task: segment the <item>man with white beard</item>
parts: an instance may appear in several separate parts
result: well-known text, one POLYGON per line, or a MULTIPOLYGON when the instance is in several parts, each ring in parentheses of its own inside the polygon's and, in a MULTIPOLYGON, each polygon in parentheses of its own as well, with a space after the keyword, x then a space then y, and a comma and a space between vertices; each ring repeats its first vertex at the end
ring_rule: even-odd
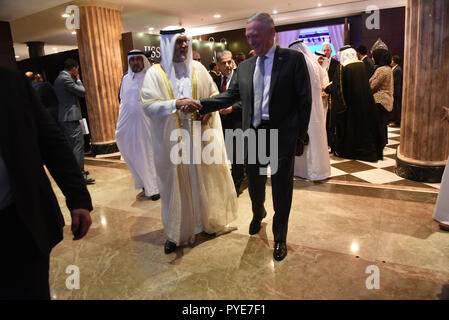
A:
POLYGON ((166 254, 173 252, 178 245, 192 244, 196 234, 203 232, 210 234, 225 231, 229 223, 236 219, 237 209, 237 198, 233 181, 227 165, 226 152, 220 118, 217 111, 205 116, 198 122, 198 112, 183 114, 178 109, 185 104, 183 97, 191 97, 195 99, 210 97, 219 93, 217 87, 202 64, 193 60, 191 42, 179 27, 167 27, 161 31, 161 63, 152 67, 146 74, 141 91, 141 100, 145 114, 149 117, 154 140, 155 160, 162 201, 162 220, 167 239, 164 249, 166 254), (213 145, 214 156, 223 160, 209 163, 204 160, 204 150, 213 145), (208 133, 213 133, 212 143, 205 137, 208 133), (195 152, 200 153, 201 161, 195 161, 195 152), (178 161, 177 155, 181 155, 182 160, 178 161), (193 152, 193 162, 191 157, 193 152))
POLYGON ((146 197, 155 201, 160 198, 154 164, 154 158, 149 120, 145 116, 140 104, 140 96, 139 92, 146 72, 150 68, 150 63, 143 53, 137 50, 133 50, 128 53, 128 72, 123 78, 120 91, 120 99, 121 101, 116 131, 116 140, 118 148, 130 171, 134 180, 135 189, 144 189, 141 193, 137 195, 138 199, 146 197))

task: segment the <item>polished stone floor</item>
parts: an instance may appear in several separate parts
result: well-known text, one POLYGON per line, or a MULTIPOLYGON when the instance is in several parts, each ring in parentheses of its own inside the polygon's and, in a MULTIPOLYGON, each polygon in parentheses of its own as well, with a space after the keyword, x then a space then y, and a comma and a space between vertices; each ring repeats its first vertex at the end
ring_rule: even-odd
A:
MULTIPOLYGON (((449 299, 449 232, 441 231, 432 216, 438 190, 409 188, 393 189, 381 186, 363 186, 328 183, 315 183, 299 180, 295 182, 287 245, 289 250, 285 261, 277 262, 272 259, 273 237, 271 230, 273 212, 271 197, 267 197, 267 216, 258 235, 249 236, 248 227, 251 219, 250 202, 247 190, 239 197, 239 218, 231 225, 237 227, 236 231, 214 237, 200 234, 192 247, 181 247, 174 253, 167 255, 162 251, 165 240, 160 214, 160 201, 136 200, 137 191, 133 189, 132 178, 124 163, 117 161, 87 160, 87 167, 97 184, 88 186, 94 201, 93 224, 88 234, 83 240, 73 242, 69 226, 65 226, 65 238, 53 251, 51 257, 50 283, 53 299, 449 299), (71 290, 66 287, 67 266, 78 266, 80 274, 80 288, 71 290), (367 278, 376 275, 378 270, 379 289, 367 289, 367 278), (370 266, 375 270, 374 274, 365 273, 370 266)), ((67 221, 70 225, 70 217, 60 190, 54 186, 67 221)), ((271 188, 268 184, 267 191, 271 195, 271 188)))

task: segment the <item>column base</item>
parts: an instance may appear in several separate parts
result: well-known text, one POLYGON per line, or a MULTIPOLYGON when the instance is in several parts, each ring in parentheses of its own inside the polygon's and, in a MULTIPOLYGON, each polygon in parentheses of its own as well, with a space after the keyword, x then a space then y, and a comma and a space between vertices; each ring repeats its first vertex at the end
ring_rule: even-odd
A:
POLYGON ((106 154, 115 153, 119 151, 115 141, 110 143, 96 143, 98 144, 92 143, 91 147, 92 153, 93 155, 97 155, 106 154))
POLYGON ((422 165, 414 163, 411 163, 408 161, 400 158, 399 154, 398 152, 396 159, 396 164, 395 173, 399 176, 403 178, 419 182, 437 183, 441 182, 442 177, 445 167, 444 165, 422 165))

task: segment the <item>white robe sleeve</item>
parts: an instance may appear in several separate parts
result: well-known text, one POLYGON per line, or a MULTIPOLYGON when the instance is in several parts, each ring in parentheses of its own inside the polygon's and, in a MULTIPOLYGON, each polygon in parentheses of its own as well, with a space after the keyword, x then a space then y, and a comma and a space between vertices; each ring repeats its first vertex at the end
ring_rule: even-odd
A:
POLYGON ((160 119, 165 117, 176 112, 176 99, 169 99, 167 96, 166 90, 163 86, 162 82, 158 80, 158 74, 156 68, 150 68, 147 72, 144 79, 140 93, 142 106, 145 114, 152 118, 158 118, 160 119))

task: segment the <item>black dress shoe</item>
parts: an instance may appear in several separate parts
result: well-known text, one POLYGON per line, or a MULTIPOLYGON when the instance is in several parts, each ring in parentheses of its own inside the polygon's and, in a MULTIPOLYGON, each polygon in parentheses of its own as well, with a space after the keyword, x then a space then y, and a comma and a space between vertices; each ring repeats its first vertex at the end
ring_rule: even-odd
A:
POLYGON ((287 254, 287 250, 286 243, 284 242, 275 242, 274 253, 273 251, 273 256, 275 260, 279 261, 283 260, 286 256, 287 254))
POLYGON ((265 209, 264 208, 264 212, 261 219, 253 218, 250 224, 249 230, 249 234, 252 235, 259 233, 261 227, 261 223, 262 219, 266 217, 267 213, 265 209))
POLYGON ((151 198, 152 201, 156 201, 160 199, 160 194, 154 194, 156 195, 152 195, 151 198))
POLYGON ((94 184, 95 183, 95 179, 89 178, 87 177, 88 173, 87 171, 83 171, 82 173, 83 177, 83 180, 86 185, 90 184, 94 184))
POLYGON ((84 182, 86 185, 93 184, 95 183, 95 179, 89 178, 84 178, 84 182))
POLYGON ((165 254, 168 254, 174 252, 176 248, 176 244, 175 243, 168 240, 167 240, 164 246, 164 250, 165 254))

